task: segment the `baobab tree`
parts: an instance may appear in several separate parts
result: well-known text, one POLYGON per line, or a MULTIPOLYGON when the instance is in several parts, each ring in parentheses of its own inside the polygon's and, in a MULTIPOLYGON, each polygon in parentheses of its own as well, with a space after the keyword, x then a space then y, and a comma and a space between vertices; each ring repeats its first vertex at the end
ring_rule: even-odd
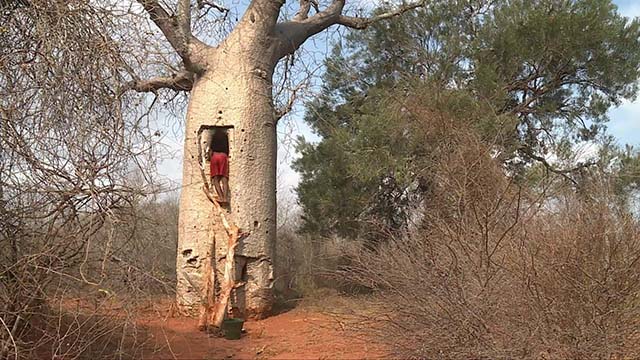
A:
POLYGON ((113 105, 103 118, 116 113, 141 119, 149 112, 133 112, 125 105, 140 92, 156 94, 136 105, 136 109, 152 106, 169 93, 186 94, 187 101, 182 186, 179 216, 179 241, 177 255, 177 304, 186 313, 197 313, 203 300, 204 287, 215 276, 204 269, 223 269, 226 250, 226 235, 203 188, 207 185, 203 147, 211 127, 224 126, 230 131, 230 204, 225 210, 226 216, 239 228, 241 240, 236 250, 238 307, 249 316, 262 317, 272 308, 273 262, 276 234, 276 128, 278 120, 292 107, 290 102, 281 109, 274 106, 274 73, 278 63, 301 47, 306 40, 334 25, 362 29, 377 21, 388 19, 423 5, 425 0, 401 4, 370 17, 347 16, 344 0, 322 3, 315 0, 300 0, 296 14, 290 17, 285 14, 285 2, 281 0, 252 0, 238 21, 221 21, 231 12, 222 6, 206 0, 64 1, 20 0, 0 2, 3 23, 23 24, 12 28, 0 28, 0 34, 9 43, 17 43, 10 36, 17 37, 24 46, 9 51, 0 64, 6 68, 6 80, 9 85, 16 74, 23 74, 25 81, 45 81, 32 85, 34 89, 47 89, 52 94, 32 100, 29 106, 47 108, 47 101, 56 101, 56 91, 74 96, 79 105, 72 110, 61 101, 61 119, 69 116, 82 122, 83 111, 94 108, 89 100, 83 106, 82 99, 98 96, 113 99, 113 105), (73 59, 73 65, 58 61, 62 57, 73 59), (97 84, 103 85, 100 94, 92 90, 97 84), (101 56, 107 49, 109 57, 101 56))
MULTIPOLYGON (((134 81, 132 88, 138 91, 156 91, 163 88, 190 92, 186 121, 177 264, 178 279, 177 294, 179 306, 186 311, 196 308, 201 300, 202 283, 209 274, 204 274, 202 263, 214 255, 216 265, 224 251, 224 241, 216 242, 216 251, 212 250, 210 227, 216 221, 209 201, 203 191, 204 180, 202 174, 202 131, 212 126, 231 126, 231 204, 229 212, 243 234, 241 243, 236 251, 238 275, 243 277, 244 289, 238 289, 245 295, 239 305, 248 316, 261 317, 267 315, 272 306, 273 258, 276 234, 276 124, 284 110, 273 107, 273 76, 277 63, 286 56, 293 53, 309 38, 335 24, 358 29, 365 28, 373 22, 393 17, 424 4, 420 2, 402 5, 391 11, 367 18, 345 16, 345 0, 336 0, 321 9, 318 2, 311 0, 300 0, 298 11, 290 20, 279 21, 285 1, 276 0, 253 0, 231 32, 219 44, 210 44, 192 34, 192 1, 179 0, 171 10, 154 0, 138 0, 181 60, 182 69, 169 76, 134 81)), ((215 238, 225 238, 218 226, 214 226, 215 238)))

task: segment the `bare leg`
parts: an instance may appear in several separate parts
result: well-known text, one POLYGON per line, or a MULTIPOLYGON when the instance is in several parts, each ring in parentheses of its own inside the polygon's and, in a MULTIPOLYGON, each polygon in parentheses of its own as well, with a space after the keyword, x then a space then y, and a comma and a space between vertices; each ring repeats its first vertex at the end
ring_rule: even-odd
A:
POLYGON ((228 203, 229 201, 229 191, 228 178, 224 176, 222 176, 220 180, 221 186, 222 196, 223 202, 228 203))
POLYGON ((215 189, 218 199, 219 202, 224 202, 224 194, 221 187, 221 180, 225 177, 219 176, 216 176, 212 177, 212 183, 215 189))

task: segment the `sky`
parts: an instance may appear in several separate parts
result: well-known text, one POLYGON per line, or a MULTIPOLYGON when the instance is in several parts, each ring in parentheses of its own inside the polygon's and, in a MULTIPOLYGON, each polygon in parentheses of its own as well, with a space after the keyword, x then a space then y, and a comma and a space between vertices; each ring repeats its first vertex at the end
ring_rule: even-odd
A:
MULTIPOLYGON (((611 110, 609 114, 611 119, 608 125, 609 132, 616 137, 621 144, 640 145, 640 99, 633 102, 626 102, 619 107, 611 110)), ((640 16, 640 1, 636 0, 614 0, 614 3, 619 6, 619 10, 623 15, 631 18, 640 16)))
MULTIPOLYGON (((298 155, 295 151, 295 140, 298 136, 302 136, 308 141, 314 142, 320 140, 303 121, 304 109, 300 101, 288 116, 282 119, 278 126, 279 145, 278 150, 278 200, 294 204, 296 199, 294 190, 301 177, 289 166, 298 155)), ((611 120, 608 124, 608 132, 616 138, 620 144, 627 144, 640 146, 640 98, 635 101, 628 101, 608 112, 611 120)), ((163 131, 165 135, 162 140, 165 155, 158 165, 158 172, 161 177, 167 179, 178 189, 180 183, 182 170, 181 166, 182 158, 183 134, 184 130, 182 126, 174 123, 173 125, 163 124, 168 131, 163 131)), ((328 52, 330 47, 325 37, 320 36, 316 39, 308 41, 301 56, 311 59, 308 63, 316 67, 315 76, 321 75, 320 65, 323 58, 328 52)), ((613 0, 622 15, 629 17, 640 17, 640 0, 613 0)), ((359 0, 365 2, 370 0, 359 0)), ((162 122, 162 118, 157 120, 162 122)))

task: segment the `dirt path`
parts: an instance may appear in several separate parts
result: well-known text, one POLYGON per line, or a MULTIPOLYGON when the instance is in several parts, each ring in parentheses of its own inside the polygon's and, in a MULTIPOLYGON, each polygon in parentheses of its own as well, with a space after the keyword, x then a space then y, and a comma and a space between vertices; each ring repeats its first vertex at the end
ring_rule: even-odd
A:
POLYGON ((307 309, 296 309, 260 321, 250 321, 245 324, 246 334, 239 340, 233 341, 207 335, 196 330, 197 321, 193 319, 183 318, 151 319, 146 322, 150 329, 156 347, 161 349, 145 351, 144 357, 150 359, 356 359, 379 359, 384 357, 387 353, 383 347, 350 331, 343 329, 339 322, 329 316, 307 309))

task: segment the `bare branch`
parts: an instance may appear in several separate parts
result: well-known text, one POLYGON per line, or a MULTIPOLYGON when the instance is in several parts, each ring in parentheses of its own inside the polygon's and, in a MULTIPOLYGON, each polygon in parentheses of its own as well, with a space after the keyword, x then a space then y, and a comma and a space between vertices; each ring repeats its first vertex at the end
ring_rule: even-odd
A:
POLYGON ((160 29, 174 49, 179 53, 184 52, 186 48, 186 44, 181 42, 181 40, 177 33, 173 23, 171 15, 155 0, 137 0, 143 7, 149 15, 151 19, 160 29))
POLYGON ((130 82, 123 92, 130 90, 134 90, 138 92, 155 92, 160 89, 170 89, 178 91, 190 91, 193 85, 194 77, 193 73, 187 71, 183 71, 168 77, 157 77, 145 80, 139 80, 130 82))
POLYGON ((191 0, 179 0, 177 7, 177 24, 181 38, 183 43, 187 43, 191 37, 191 0))
POLYGON ((295 15, 292 20, 295 21, 302 21, 308 18, 308 16, 311 6, 311 1, 309 0, 300 0, 300 6, 299 10, 295 15))
POLYGON ((306 87, 306 83, 300 83, 292 90, 287 103, 280 107, 276 109, 275 115, 277 120, 281 119, 285 115, 290 112, 293 108, 293 106, 298 98, 298 94, 306 87))
POLYGON ((276 24, 276 33, 280 41, 279 57, 281 58, 292 53, 310 37, 318 33, 332 25, 336 24, 344 7, 344 0, 337 0, 324 10, 309 18, 302 20, 293 20, 282 23, 276 24))
POLYGON ((211 1, 201 0, 197 0, 198 9, 202 10, 206 7, 208 7, 207 11, 212 8, 215 9, 221 13, 227 13, 231 10, 230 9, 211 1))
POLYGON ((374 16, 375 17, 363 18, 352 17, 341 15, 344 8, 344 0, 336 0, 328 7, 324 10, 309 18, 308 16, 309 8, 312 3, 306 0, 301 0, 301 8, 291 21, 281 23, 276 25, 276 33, 280 40, 279 58, 281 58, 295 51, 310 37, 333 25, 337 24, 357 29, 363 29, 376 22, 394 17, 416 8, 425 6, 427 0, 420 0, 409 4, 405 4, 394 10, 374 16))
POLYGON ((524 154, 530 158, 539 162, 544 166, 547 171, 554 173, 561 176, 575 185, 579 187, 579 183, 573 178, 569 174, 595 165, 595 162, 591 162, 581 163, 572 168, 566 169, 558 169, 548 162, 546 158, 535 154, 530 148, 525 146, 518 149, 524 154))
POLYGON ((398 8, 392 11, 386 12, 372 17, 368 17, 363 18, 346 16, 342 15, 339 18, 337 23, 341 25, 356 29, 365 29, 370 25, 374 23, 379 21, 389 19, 401 15, 406 12, 417 8, 422 7, 426 4, 426 0, 421 0, 416 2, 408 4, 404 4, 398 8))
POLYGON ((316 12, 316 13, 320 12, 319 5, 318 1, 316 0, 310 0, 311 5, 312 5, 316 12))
POLYGON ((141 4, 152 20, 160 29, 169 43, 182 59, 186 68, 195 72, 199 71, 190 56, 190 42, 199 41, 192 36, 190 28, 191 24, 190 9, 190 0, 180 0, 178 7, 178 16, 176 18, 171 15, 159 4, 157 0, 136 0, 141 4))
MULTIPOLYGON (((280 11, 285 2, 284 0, 252 0, 246 10, 244 14, 236 26, 236 29, 249 28, 255 29, 251 32, 258 36, 263 36, 272 32, 277 23, 280 11)), ((231 36, 238 32, 234 31, 231 36)))

